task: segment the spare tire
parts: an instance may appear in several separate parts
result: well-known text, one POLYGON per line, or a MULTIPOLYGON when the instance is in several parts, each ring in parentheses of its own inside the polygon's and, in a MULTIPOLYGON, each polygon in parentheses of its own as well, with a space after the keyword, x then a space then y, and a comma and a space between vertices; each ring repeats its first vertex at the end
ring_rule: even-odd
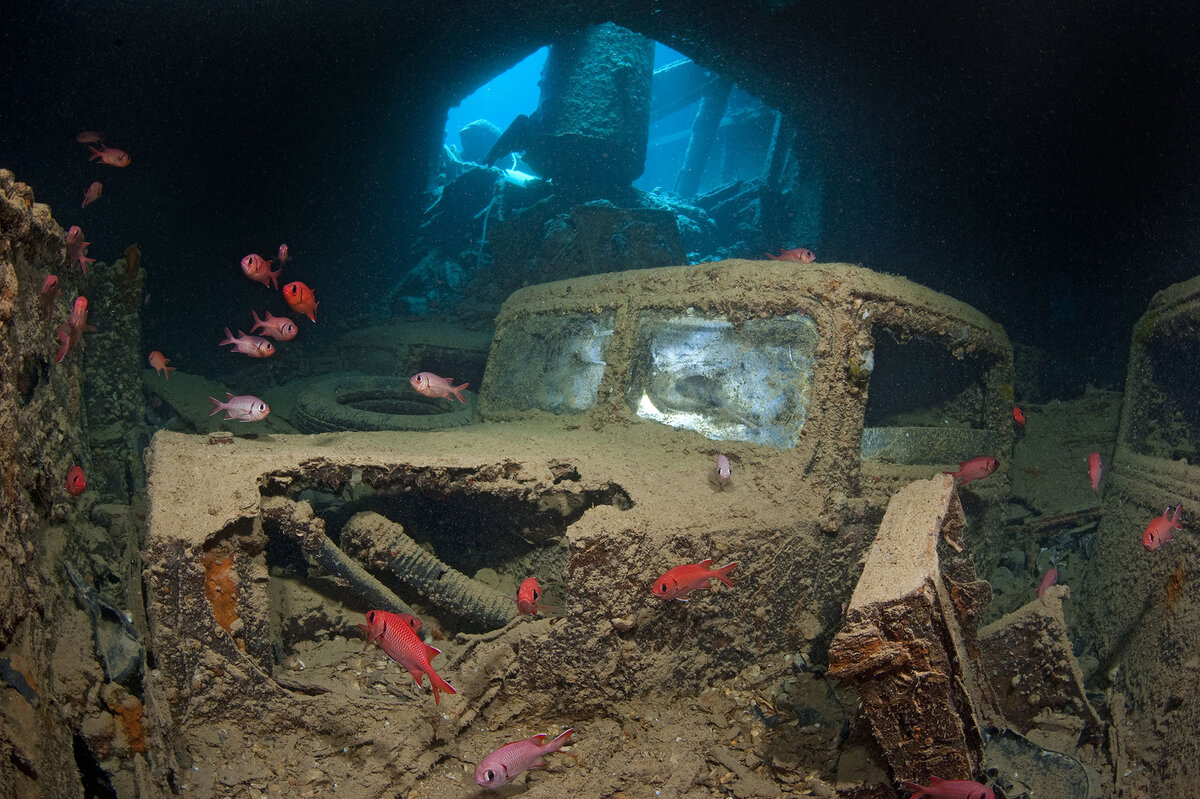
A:
POLYGON ((312 381, 300 389, 291 421, 295 426, 308 433, 347 431, 420 431, 467 425, 473 421, 476 397, 473 392, 463 392, 466 405, 454 399, 432 398, 417 393, 406 378, 362 375, 336 375, 312 381))

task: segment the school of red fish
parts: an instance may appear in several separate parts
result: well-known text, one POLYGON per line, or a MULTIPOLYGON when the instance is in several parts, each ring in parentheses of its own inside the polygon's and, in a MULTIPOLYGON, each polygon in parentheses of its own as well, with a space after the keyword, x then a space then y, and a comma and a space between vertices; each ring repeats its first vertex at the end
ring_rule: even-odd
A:
MULTIPOLYGON (((430 661, 441 651, 424 643, 418 634, 423 624, 418 617, 371 609, 362 628, 368 646, 376 642, 387 656, 407 670, 421 687, 423 675, 428 675, 436 707, 440 702, 440 692, 457 693, 453 687, 436 673, 430 661)), ((507 784, 524 771, 546 766, 543 756, 560 750, 575 730, 569 728, 547 743, 545 733, 507 743, 485 756, 474 772, 476 784, 493 790, 507 784)), ((288 343, 298 335, 298 326, 290 318, 250 310, 253 324, 249 335, 239 330, 236 338, 227 326, 219 346, 231 346, 230 351, 261 359, 273 356, 277 350, 271 340, 288 343)), ((697 563, 674 566, 653 582, 650 594, 664 600, 688 601, 691 592, 711 588, 714 579, 732 588, 730 574, 738 564, 734 561, 714 569, 710 558, 697 563)), ((60 363, 74 350, 84 348, 83 334, 97 329, 88 323, 88 300, 80 295, 72 303, 68 319, 55 330, 61 345, 54 359, 60 363)), ((273 261, 251 252, 239 261, 245 277, 272 290, 279 290, 278 280, 290 258, 288 245, 281 244, 273 261)), ((213 414, 224 411, 223 421, 259 422, 271 413, 268 405, 256 396, 227 394, 224 401, 209 397, 213 414)), ((912 795, 951 799, 993 799, 992 789, 973 781, 944 781, 934 777, 930 787, 906 782, 905 786, 918 792, 912 795)), ((414 391, 431 398, 455 399, 466 404, 462 393, 470 384, 453 385, 453 379, 422 371, 409 379, 414 391)), ((1182 530, 1181 504, 1149 522, 1141 539, 1146 551, 1156 551, 1174 538, 1171 530, 1182 530)), ((89 160, 123 168, 132 163, 128 152, 106 146, 100 133, 85 130, 75 138, 90 149, 89 160)), ((282 287, 282 296, 291 310, 315 323, 318 304, 312 289, 302 281, 292 281, 282 287)), ((999 464, 993 456, 980 456, 959 463, 957 471, 948 472, 961 486, 994 474, 999 464)), ((537 617, 552 609, 540 603, 542 592, 536 576, 523 580, 516 596, 518 614, 537 617)), ((88 266, 96 260, 87 256, 88 243, 80 226, 72 225, 66 236, 66 262, 86 275, 88 266)), ((43 312, 49 317, 54 311, 60 291, 58 276, 46 275, 40 293, 43 312)), ((726 454, 718 454, 711 476, 722 491, 732 482, 732 468, 726 454)), ((74 463, 67 472, 66 491, 76 497, 84 492, 87 481, 82 467, 74 463)), ((766 256, 770 259, 810 263, 817 257, 811 250, 800 247, 766 256)), ((1099 453, 1091 453, 1087 459, 1087 474, 1093 491, 1098 493, 1103 469, 1099 453)), ((166 380, 174 369, 160 350, 149 352, 149 364, 166 380)), ((85 191, 82 209, 102 198, 102 182, 94 181, 85 191)), ((1057 568, 1049 568, 1037 589, 1038 598, 1058 580, 1057 568)), ((1022 433, 1027 417, 1019 407, 1012 407, 1013 422, 1022 433)))

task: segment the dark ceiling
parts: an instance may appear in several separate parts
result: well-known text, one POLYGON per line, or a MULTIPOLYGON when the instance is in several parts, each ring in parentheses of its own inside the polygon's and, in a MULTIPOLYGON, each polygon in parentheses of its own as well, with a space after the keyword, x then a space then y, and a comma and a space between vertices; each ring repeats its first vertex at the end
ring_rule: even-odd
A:
POLYGON ((1200 68, 1197 14, 1185 4, 1022 2, 961 3, 635 2, 259 2, 200 9, 195 4, 127 2, 7 2, 0 11, 0 163, 31 184, 64 226, 78 222, 78 201, 93 172, 72 136, 93 127, 133 155, 133 166, 111 177, 110 204, 88 210, 93 255, 111 259, 133 240, 142 245, 154 293, 195 286, 195 301, 173 310, 181 324, 202 325, 227 291, 240 290, 237 258, 288 240, 324 291, 322 309, 338 320, 352 320, 407 267, 406 247, 423 206, 430 154, 440 140, 445 109, 540 46, 581 25, 608 19, 650 36, 733 79, 809 131, 828 167, 820 255, 911 277, 975 305, 1007 326, 1013 339, 1051 350, 1053 367, 1074 375, 1063 386, 1119 379, 1132 323, 1155 290, 1200 272, 1192 253, 1200 230, 1200 68))

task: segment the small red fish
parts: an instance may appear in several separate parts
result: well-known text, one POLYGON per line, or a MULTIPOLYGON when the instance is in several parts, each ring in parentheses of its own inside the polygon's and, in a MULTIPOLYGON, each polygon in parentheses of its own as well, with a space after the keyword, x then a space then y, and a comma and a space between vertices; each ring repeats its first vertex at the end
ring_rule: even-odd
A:
POLYGON ((995 458, 987 456, 980 456, 967 461, 958 463, 959 469, 955 472, 947 471, 943 474, 951 474, 962 485, 988 476, 996 470, 998 463, 995 458))
POLYGON ((102 195, 102 184, 98 181, 94 181, 85 192, 84 199, 81 207, 83 208, 99 199, 102 195))
POLYGON ((233 345, 231 352, 239 352, 251 357, 262 358, 269 357, 275 353, 274 345, 268 340, 259 336, 247 335, 239 329, 239 337, 235 338, 227 326, 224 330, 225 337, 218 346, 233 345))
POLYGON ((75 464, 70 467, 67 474, 66 483, 66 489, 72 496, 78 496, 82 494, 86 487, 86 477, 83 470, 79 465, 75 464))
POLYGON ((55 302, 61 291, 59 284, 59 280, 55 274, 45 276, 40 293, 40 302, 47 319, 51 316, 54 308, 55 302))
POLYGON ((780 254, 777 256, 766 253, 767 259, 778 261, 787 261, 805 263, 810 263, 816 261, 816 256, 814 252, 806 248, 800 247, 786 250, 781 250, 780 254))
POLYGON ((539 582, 536 578, 531 576, 525 579, 519 587, 517 594, 517 606, 519 614, 536 616, 550 608, 539 603, 542 594, 539 582))
POLYGON ((296 281, 286 285, 283 290, 285 300, 293 311, 304 314, 315 323, 315 311, 319 303, 315 299, 313 291, 303 282, 296 281))
POLYGON ((1014 421, 1019 428, 1024 428, 1026 421, 1025 415, 1019 407, 1014 405, 1012 409, 1012 413, 1014 421))
POLYGON ((712 559, 706 559, 697 564, 688 564, 675 567, 666 572, 655 581, 652 592, 655 596, 664 599, 677 599, 681 601, 688 601, 686 597, 693 591, 699 589, 712 588, 710 580, 716 578, 731 588, 733 584, 727 575, 738 565, 735 561, 717 569, 711 569, 712 559))
POLYGON ((1037 589, 1036 595, 1040 599, 1049 587, 1057 584, 1058 574, 1056 567, 1051 566, 1045 573, 1037 589))
POLYGON ((289 257, 289 252, 288 245, 286 243, 279 245, 276 261, 277 260, 280 266, 285 265, 289 257))
POLYGON ((149 364, 160 374, 166 379, 169 379, 169 371, 176 371, 176 368, 167 366, 171 359, 165 357, 160 351, 152 351, 149 355, 149 364))
POLYGON ((439 689, 452 694, 456 693, 455 689, 435 672, 430 663, 431 658, 441 652, 437 648, 424 644, 408 622, 396 614, 381 610, 371 610, 366 613, 368 640, 377 642, 385 654, 407 670, 423 688, 422 674, 428 674, 436 705, 440 703, 439 689))
POLYGON ((72 226, 68 231, 66 239, 68 261, 70 265, 78 265, 86 276, 88 265, 97 259, 86 257, 86 251, 91 242, 84 241, 84 234, 79 226, 72 226))
POLYGON ((462 395, 463 390, 470 386, 466 383, 453 387, 451 378, 441 377, 429 372, 421 372, 410 377, 410 383, 417 392, 425 396, 433 398, 448 398, 452 395, 465 404, 465 400, 462 395))
POLYGON ((240 263, 243 273, 250 279, 261 283, 266 286, 278 288, 277 278, 282 272, 281 270, 271 271, 272 261, 266 260, 254 253, 244 256, 240 263))
POLYGON ((270 414, 270 409, 267 403, 252 395, 242 395, 236 396, 228 392, 226 401, 222 402, 210 396, 208 398, 212 404, 211 416, 222 410, 225 414, 222 421, 236 419, 242 422, 251 422, 260 421, 270 414))
POLYGON ((1182 523, 1178 520, 1183 504, 1179 504, 1172 515, 1169 506, 1163 515, 1152 520, 1148 525, 1143 535, 1142 542, 1145 549, 1149 551, 1154 551, 1159 549, 1166 543, 1174 539, 1171 529, 1182 529, 1182 523))
POLYGON ((115 148, 103 146, 102 148, 88 147, 92 154, 88 160, 90 161, 99 158, 102 163, 112 166, 119 167, 127 167, 131 162, 131 158, 125 151, 115 148))
POLYGON ((723 488, 731 481, 732 472, 730 463, 726 455, 722 454, 718 454, 716 461, 716 470, 715 472, 718 484, 723 488))
POLYGON ((103 147, 103 139, 102 134, 94 131, 83 131, 76 135, 76 141, 83 144, 99 144, 103 147))
POLYGON ((505 744, 487 755, 475 770, 474 779, 479 786, 490 789, 498 788, 510 782, 521 773, 533 768, 546 767, 543 756, 560 750, 574 730, 568 729, 549 742, 543 743, 546 735, 540 734, 521 740, 505 744))
POLYGON ((1098 493, 1098 486, 1102 476, 1103 469, 1099 453, 1093 452, 1088 456, 1087 463, 1088 473, 1092 488, 1094 493, 1098 493))
POLYGON ((81 296, 74 301, 71 313, 68 321, 59 326, 56 333, 60 341, 60 348, 56 355, 56 363, 61 362, 72 348, 84 348, 83 333, 95 331, 97 327, 87 324, 88 308, 88 302, 85 297, 81 296))
POLYGON ((260 319, 254 311, 252 311, 254 325, 251 332, 254 333, 261 329, 265 335, 277 340, 286 341, 292 340, 298 334, 298 328, 290 318, 273 316, 270 312, 265 312, 265 319, 260 319))
POLYGON ((975 781, 961 780, 943 780, 935 776, 930 776, 931 783, 928 787, 905 781, 901 782, 904 786, 915 792, 908 799, 919 799, 924 796, 933 799, 995 799, 993 789, 975 781))

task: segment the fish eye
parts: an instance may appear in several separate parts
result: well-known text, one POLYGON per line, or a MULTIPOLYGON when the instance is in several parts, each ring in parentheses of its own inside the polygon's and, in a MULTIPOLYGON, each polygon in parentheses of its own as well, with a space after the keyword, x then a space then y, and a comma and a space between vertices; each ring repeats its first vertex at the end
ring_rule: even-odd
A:
POLYGON ((371 610, 366 615, 368 622, 373 622, 377 611, 371 610))
POLYGON ((659 591, 663 593, 667 592, 668 587, 666 582, 664 582, 659 585, 659 591))
POLYGON ((487 770, 484 775, 486 781, 490 783, 495 779, 495 772, 491 770, 487 770))
POLYGON ((536 589, 534 589, 532 593, 532 597, 535 601, 536 600, 540 598, 540 592, 536 589))

